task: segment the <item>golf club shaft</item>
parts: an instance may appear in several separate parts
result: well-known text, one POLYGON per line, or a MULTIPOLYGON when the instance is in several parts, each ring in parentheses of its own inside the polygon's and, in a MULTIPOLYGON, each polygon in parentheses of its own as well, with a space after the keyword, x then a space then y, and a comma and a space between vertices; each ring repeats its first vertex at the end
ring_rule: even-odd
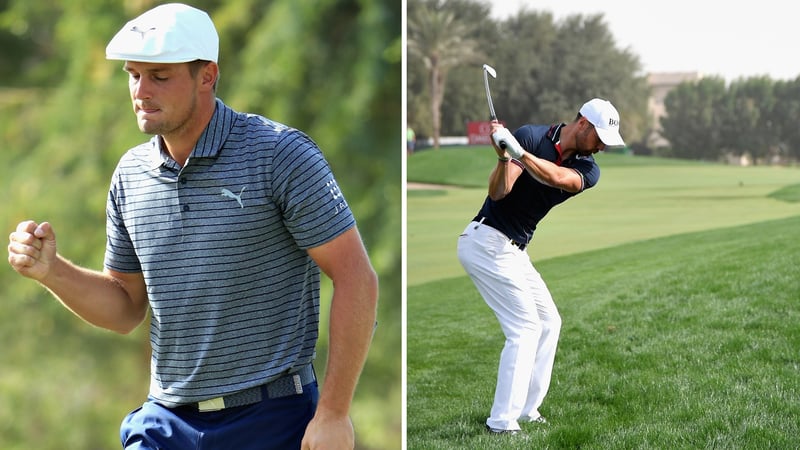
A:
POLYGON ((490 92, 489 84, 488 79, 488 75, 486 70, 484 70, 484 77, 486 94, 490 111, 490 119, 493 121, 497 120, 490 92))

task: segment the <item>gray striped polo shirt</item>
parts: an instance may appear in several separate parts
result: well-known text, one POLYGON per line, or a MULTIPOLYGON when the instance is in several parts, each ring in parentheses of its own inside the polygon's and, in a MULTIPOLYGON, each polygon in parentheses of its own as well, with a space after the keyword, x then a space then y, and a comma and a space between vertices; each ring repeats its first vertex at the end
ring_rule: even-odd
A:
POLYGON ((319 321, 319 269, 305 250, 329 241, 354 226, 355 220, 321 152, 311 139, 299 131, 259 116, 235 112, 218 99, 215 114, 182 168, 168 156, 158 136, 126 152, 112 176, 107 205, 107 244, 104 266, 119 272, 143 272, 151 308, 150 338, 152 347, 150 396, 168 406, 205 400, 269 382, 288 370, 313 361, 319 321))

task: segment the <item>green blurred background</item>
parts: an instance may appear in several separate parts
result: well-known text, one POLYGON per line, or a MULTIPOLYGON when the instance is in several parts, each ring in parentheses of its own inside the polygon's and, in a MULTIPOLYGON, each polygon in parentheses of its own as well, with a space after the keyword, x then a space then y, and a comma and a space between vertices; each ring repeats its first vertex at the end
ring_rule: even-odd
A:
MULTIPOLYGON (((358 449, 389 449, 401 447, 401 159, 404 152, 401 119, 401 0, 217 0, 188 0, 189 4, 209 12, 220 34, 220 82, 217 95, 236 110, 261 114, 306 132, 321 146, 354 213, 381 281, 379 325, 352 409, 358 449)), ((21 220, 51 221, 59 238, 59 252, 80 265, 101 269, 105 242, 105 202, 110 176, 119 157, 129 148, 147 139, 137 128, 128 97, 126 77, 119 62, 104 60, 105 44, 126 21, 162 2, 143 0, 0 0, 0 163, 1 224, 9 234, 21 220)), ((127 337, 91 327, 72 315, 36 283, 19 277, 5 262, 0 269, 0 449, 119 449, 118 428, 121 419, 144 400, 148 388, 149 350, 146 325, 127 337)), ((323 312, 328 312, 331 288, 328 282, 323 291, 323 312)), ((319 346, 320 360, 326 355, 325 327, 319 346)))

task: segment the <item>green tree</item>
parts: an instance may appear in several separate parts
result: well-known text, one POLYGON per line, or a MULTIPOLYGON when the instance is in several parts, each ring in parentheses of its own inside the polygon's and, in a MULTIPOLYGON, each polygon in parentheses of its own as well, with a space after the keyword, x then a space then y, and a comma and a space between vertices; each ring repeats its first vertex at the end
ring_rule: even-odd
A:
POLYGON ((793 80, 775 82, 775 98, 780 100, 775 102, 772 110, 770 114, 770 118, 772 122, 777 128, 775 132, 781 137, 781 141, 779 145, 780 154, 796 161, 800 160, 800 128, 797 121, 800 120, 800 77, 793 80))
POLYGON ((448 73, 454 68, 478 63, 480 56, 477 43, 469 37, 476 25, 459 19, 447 0, 411 0, 408 7, 408 30, 407 43, 409 59, 409 65, 421 62, 427 70, 427 83, 430 108, 433 143, 434 148, 439 148, 439 140, 441 133, 441 112, 448 73))
POLYGON ((717 160, 727 157, 749 156, 753 163, 783 163, 797 159, 800 140, 796 123, 800 113, 800 79, 788 81, 774 81, 767 76, 737 79, 728 85, 720 77, 709 77, 693 83, 684 83, 669 93, 665 101, 667 116, 662 118, 663 134, 673 147, 669 155, 694 159, 717 160))
POLYGON ((61 5, 40 1, 23 2, 16 0, 0 0, 0 43, 3 47, 3 51, 0 55, 0 78, 3 86, 15 86, 36 84, 40 85, 46 82, 49 74, 64 63, 66 56, 58 53, 53 43, 57 29, 56 25, 63 12, 61 5))
POLYGON ((503 60, 515 63, 517 68, 512 67, 510 73, 520 79, 509 90, 500 92, 500 97, 510 104, 517 104, 509 120, 518 125, 533 122, 573 119, 579 106, 594 96, 611 100, 620 112, 623 134, 629 143, 643 138, 646 121, 648 89, 644 78, 637 75, 640 69, 639 59, 627 51, 617 49, 612 36, 601 15, 586 16, 578 15, 569 16, 559 23, 552 22, 552 16, 547 13, 525 12, 509 20, 500 28, 514 30, 514 39, 503 43, 510 55, 503 60))
MULTIPOLYGON (((556 120, 562 117, 564 105, 559 103, 556 111, 547 108, 553 107, 551 94, 562 96, 561 92, 550 92, 545 86, 545 79, 550 73, 553 47, 557 32, 551 13, 523 12, 496 24, 498 38, 491 41, 491 64, 497 69, 498 77, 493 84, 493 96, 499 118, 511 128, 516 128, 526 123, 556 120)), ((574 109, 576 105, 570 105, 570 109, 574 109)))
POLYGON ((661 119, 662 134, 670 143, 672 148, 670 156, 691 159, 716 160, 720 155, 720 150, 723 140, 721 129, 723 105, 726 98, 726 90, 725 81, 718 77, 708 77, 694 83, 682 83, 668 94, 664 101, 667 115, 661 119))
POLYGON ((639 75, 640 65, 637 57, 626 50, 617 50, 612 36, 600 15, 588 16, 575 15, 556 24, 551 13, 523 10, 503 21, 492 20, 483 4, 467 0, 456 2, 430 2, 412 1, 409 5, 409 70, 408 101, 409 119, 419 130, 427 119, 436 125, 434 106, 429 116, 420 112, 419 96, 432 89, 432 82, 423 83, 415 61, 422 61, 422 54, 438 54, 432 51, 419 52, 419 41, 427 43, 431 48, 456 49, 454 42, 471 41, 478 42, 484 61, 476 61, 465 55, 457 59, 463 63, 474 61, 450 72, 447 78, 447 91, 443 94, 441 106, 441 133, 463 135, 465 123, 472 120, 484 120, 488 117, 481 77, 480 62, 490 64, 497 70, 498 78, 491 81, 492 96, 499 119, 512 128, 527 124, 573 119, 579 106, 593 96, 611 99, 622 115, 622 129, 628 143, 643 139, 649 125, 647 106, 649 92, 645 78, 639 75), (453 22, 475 24, 473 28, 455 27, 444 34, 445 27, 429 17, 435 13, 440 17, 451 17, 453 22), (425 20, 415 17, 430 3, 440 8, 428 13, 425 20), (415 37, 426 36, 424 41, 415 37))
MULTIPOLYGON (((441 117, 441 134, 448 136, 464 135, 466 131, 466 124, 471 121, 480 120, 489 120, 489 111, 483 86, 483 75, 482 64, 488 64, 493 65, 493 58, 489 56, 493 43, 497 38, 496 22, 488 19, 490 15, 490 9, 487 5, 469 0, 450 0, 449 4, 455 14, 458 21, 466 23, 479 24, 471 30, 468 38, 475 42, 478 49, 475 58, 457 69, 449 72, 447 79, 447 85, 442 102, 441 117)), ((497 87, 496 80, 490 80, 493 90, 497 87)))
POLYGON ((724 148, 731 149, 734 155, 751 154, 754 161, 764 160, 775 153, 781 138, 776 132, 778 128, 771 120, 770 115, 776 102, 774 94, 774 83, 769 77, 752 77, 731 83, 727 90, 730 98, 730 106, 728 110, 728 122, 722 134, 731 141, 724 142, 724 148))

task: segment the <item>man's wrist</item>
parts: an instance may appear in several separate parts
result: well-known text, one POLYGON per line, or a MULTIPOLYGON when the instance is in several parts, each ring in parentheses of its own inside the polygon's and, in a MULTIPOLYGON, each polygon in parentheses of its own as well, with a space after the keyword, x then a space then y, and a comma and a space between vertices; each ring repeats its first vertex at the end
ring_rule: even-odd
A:
POLYGON ((498 157, 498 161, 501 162, 509 162, 510 160, 510 158, 508 157, 498 157))

